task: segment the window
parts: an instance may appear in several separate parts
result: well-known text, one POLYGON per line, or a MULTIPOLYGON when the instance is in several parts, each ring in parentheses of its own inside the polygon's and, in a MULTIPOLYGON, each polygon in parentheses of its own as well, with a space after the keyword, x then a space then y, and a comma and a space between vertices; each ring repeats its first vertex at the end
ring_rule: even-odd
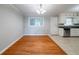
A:
POLYGON ((44 18, 42 17, 29 17, 29 20, 30 24, 29 22, 30 26, 42 26, 44 21, 44 18))
POLYGON ((73 19, 72 18, 68 18, 65 20, 65 24, 64 25, 66 26, 73 25, 72 21, 73 23, 73 19))

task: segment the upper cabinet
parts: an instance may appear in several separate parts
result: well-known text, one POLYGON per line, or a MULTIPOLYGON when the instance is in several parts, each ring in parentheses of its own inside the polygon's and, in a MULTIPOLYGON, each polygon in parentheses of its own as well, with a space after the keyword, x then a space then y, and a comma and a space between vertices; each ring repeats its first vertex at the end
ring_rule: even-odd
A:
POLYGON ((66 24, 70 25, 71 24, 72 26, 72 24, 77 25, 78 24, 79 26, 79 13, 75 12, 70 12, 66 13, 63 13, 59 15, 59 24, 66 24), (68 23, 69 23, 69 24, 68 24, 68 23))
POLYGON ((77 16, 73 18, 73 24, 75 25, 79 25, 79 16, 77 16))

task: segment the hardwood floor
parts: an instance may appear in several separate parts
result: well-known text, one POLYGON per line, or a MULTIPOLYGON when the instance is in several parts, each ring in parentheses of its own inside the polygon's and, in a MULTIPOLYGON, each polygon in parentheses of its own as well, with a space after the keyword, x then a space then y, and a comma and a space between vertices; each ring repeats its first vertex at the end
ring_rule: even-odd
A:
POLYGON ((3 53, 3 55, 66 55, 66 54, 56 43, 47 36, 25 36, 22 38, 12 46, 3 53))

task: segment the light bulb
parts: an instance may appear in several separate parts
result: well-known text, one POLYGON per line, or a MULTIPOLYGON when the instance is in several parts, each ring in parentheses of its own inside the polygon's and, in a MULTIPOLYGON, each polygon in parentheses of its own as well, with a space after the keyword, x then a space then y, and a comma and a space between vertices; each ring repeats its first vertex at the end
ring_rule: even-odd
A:
POLYGON ((47 11, 45 10, 41 8, 41 9, 35 11, 39 14, 43 14, 47 11))
POLYGON ((46 11, 47 10, 42 9, 41 14, 44 14, 46 11))

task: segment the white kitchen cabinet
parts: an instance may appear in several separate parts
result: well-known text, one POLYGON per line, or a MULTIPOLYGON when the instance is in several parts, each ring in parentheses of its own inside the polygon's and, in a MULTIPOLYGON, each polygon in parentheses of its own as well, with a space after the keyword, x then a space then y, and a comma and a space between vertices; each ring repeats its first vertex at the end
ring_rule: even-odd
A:
POLYGON ((64 29, 63 28, 59 28, 59 36, 64 36, 64 29))
POLYGON ((70 32, 70 36, 79 36, 79 28, 71 28, 70 32))

